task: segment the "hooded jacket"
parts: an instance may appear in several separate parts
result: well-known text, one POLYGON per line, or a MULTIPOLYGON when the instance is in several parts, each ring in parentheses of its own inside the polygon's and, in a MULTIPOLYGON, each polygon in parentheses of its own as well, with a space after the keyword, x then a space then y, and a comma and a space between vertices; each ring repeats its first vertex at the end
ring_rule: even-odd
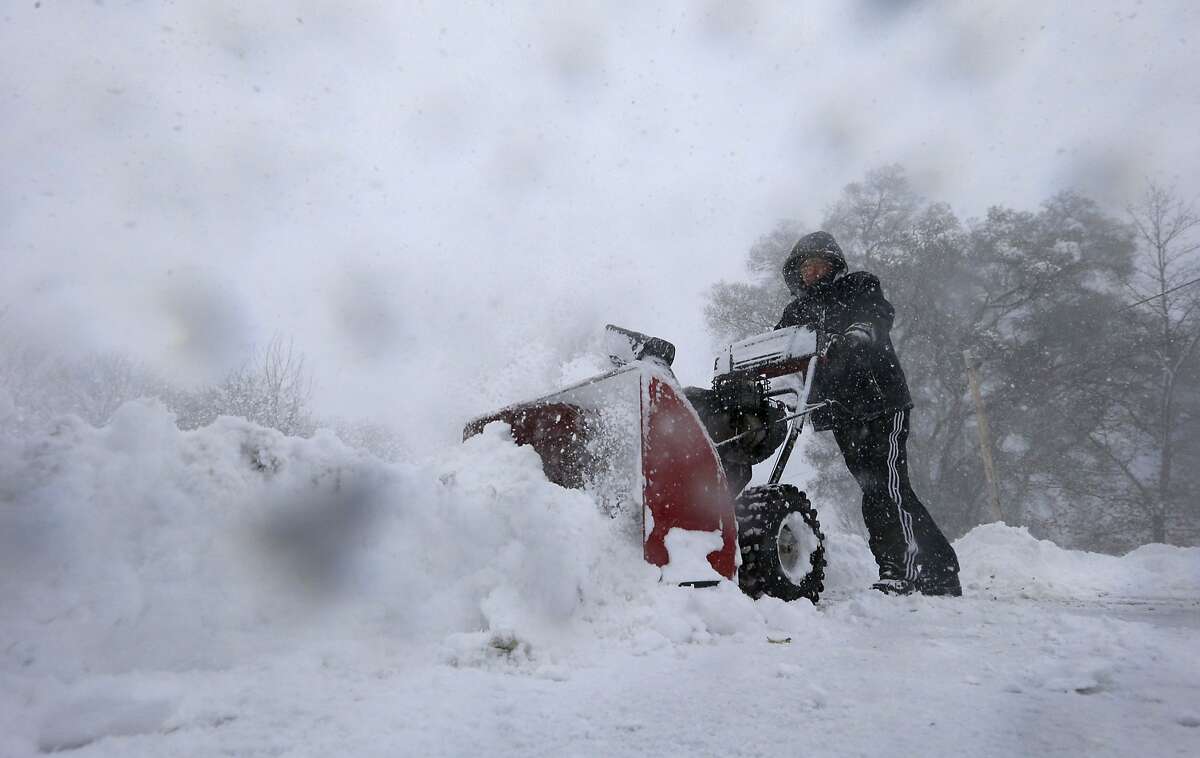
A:
POLYGON ((845 342, 831 350, 829 357, 818 366, 809 403, 831 400, 831 406, 813 412, 811 419, 815 429, 821 431, 870 420, 883 415, 911 408, 912 403, 905 376, 890 338, 895 308, 884 298, 878 277, 866 272, 854 272, 807 288, 786 307, 776 329, 799 325, 809 326, 826 335, 841 335, 856 331, 865 336, 858 344, 845 342))

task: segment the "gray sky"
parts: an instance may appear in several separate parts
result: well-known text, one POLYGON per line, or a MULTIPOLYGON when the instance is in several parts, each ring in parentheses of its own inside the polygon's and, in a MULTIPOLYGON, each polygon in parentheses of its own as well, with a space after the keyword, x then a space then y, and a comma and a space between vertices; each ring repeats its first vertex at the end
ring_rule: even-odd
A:
POLYGON ((610 320, 676 341, 681 379, 704 383, 711 347, 702 326, 702 291, 717 279, 740 277, 746 248, 783 216, 814 222, 844 184, 883 162, 903 163, 922 190, 972 216, 997 203, 1031 208, 1057 189, 1077 187, 1115 205, 1151 176, 1200 193, 1199 4, 1187 2, 594 3, 501 4, 293 2, 68 3, 8 3, 0 13, 0 245, 2 326, 68 351, 120 348, 182 378, 215 378, 274 333, 292 334, 316 366, 320 410, 437 425, 555 383, 561 360, 579 354, 610 320))

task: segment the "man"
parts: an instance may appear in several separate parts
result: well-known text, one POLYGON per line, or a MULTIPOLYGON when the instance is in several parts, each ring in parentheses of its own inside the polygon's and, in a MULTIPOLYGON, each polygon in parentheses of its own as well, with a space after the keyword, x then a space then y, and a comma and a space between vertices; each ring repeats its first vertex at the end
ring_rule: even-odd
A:
POLYGON ((831 235, 820 230, 799 239, 783 266, 783 278, 795 298, 786 308, 776 329, 797 325, 811 326, 828 337, 827 359, 816 371, 810 402, 829 401, 829 405, 811 414, 816 431, 832 430, 847 467, 863 491, 862 511, 881 579, 873 588, 889 594, 961 595, 956 554, 910 486, 905 455, 912 401, 889 334, 895 310, 883 295, 878 277, 866 272, 846 273, 846 261, 840 248, 831 235))

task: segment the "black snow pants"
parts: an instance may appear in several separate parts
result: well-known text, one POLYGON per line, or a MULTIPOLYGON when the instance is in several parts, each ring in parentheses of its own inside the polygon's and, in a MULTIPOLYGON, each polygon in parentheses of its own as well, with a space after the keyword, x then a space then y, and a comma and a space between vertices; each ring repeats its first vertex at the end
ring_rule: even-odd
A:
POLYGON ((834 435, 849 470, 863 491, 862 512, 869 535, 869 545, 878 565, 880 579, 904 579, 915 583, 917 587, 935 589, 944 582, 957 583, 958 561, 954 551, 910 486, 906 456, 909 410, 901 410, 864 422, 834 427, 834 435))

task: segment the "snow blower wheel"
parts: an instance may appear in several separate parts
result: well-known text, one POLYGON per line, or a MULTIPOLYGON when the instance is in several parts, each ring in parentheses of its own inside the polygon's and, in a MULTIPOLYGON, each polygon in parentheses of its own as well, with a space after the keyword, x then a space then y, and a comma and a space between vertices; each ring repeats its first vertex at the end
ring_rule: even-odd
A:
POLYGON ((742 563, 738 573, 741 589, 753 598, 768 595, 786 601, 806 598, 815 604, 823 588, 825 560, 822 532, 815 512, 804 493, 790 485, 769 485, 748 488, 738 498, 737 515, 742 563))

